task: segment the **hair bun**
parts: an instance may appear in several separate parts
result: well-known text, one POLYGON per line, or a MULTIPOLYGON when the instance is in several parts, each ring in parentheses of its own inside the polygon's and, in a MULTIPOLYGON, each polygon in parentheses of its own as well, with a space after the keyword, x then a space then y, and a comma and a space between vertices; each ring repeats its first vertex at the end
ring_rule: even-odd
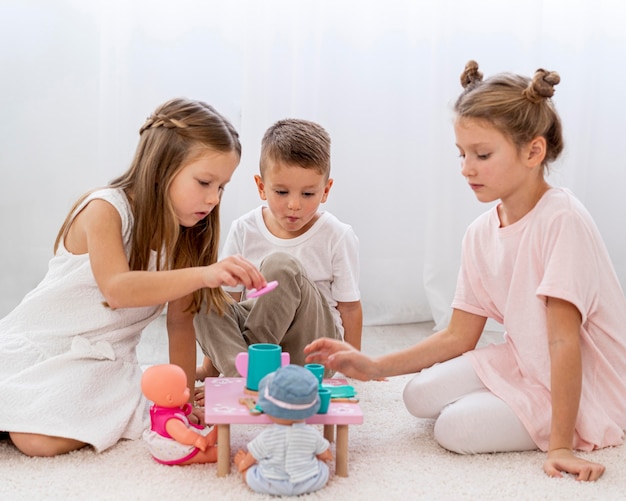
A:
POLYGON ((463 88, 467 88, 472 85, 476 83, 481 82, 483 78, 483 74, 479 71, 479 67, 477 61, 471 60, 466 63, 465 68, 462 74, 461 73, 460 81, 463 88))
POLYGON ((560 82, 560 77, 558 73, 553 71, 548 71, 540 68, 535 73, 527 88, 523 91, 523 95, 533 103, 538 103, 545 99, 552 97, 555 91, 554 86, 560 82))

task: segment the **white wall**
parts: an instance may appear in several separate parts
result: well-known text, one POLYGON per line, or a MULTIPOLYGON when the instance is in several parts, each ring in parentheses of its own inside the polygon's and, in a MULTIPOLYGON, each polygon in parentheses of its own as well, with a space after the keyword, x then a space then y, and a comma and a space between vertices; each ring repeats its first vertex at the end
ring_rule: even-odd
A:
POLYGON ((626 242, 622 221, 626 215, 623 143, 626 106, 623 96, 626 9, 620 1, 528 1, 522 4, 492 0, 463 1, 265 0, 214 1, 185 0, 174 3, 150 0, 0 0, 0 100, 4 112, 0 124, 0 316, 9 312, 44 275, 57 230, 75 199, 85 190, 104 184, 127 168, 137 142, 139 125, 160 102, 179 95, 206 100, 232 120, 242 135, 244 150, 241 164, 226 192, 222 209, 224 232, 234 217, 260 203, 251 177, 256 173, 260 139, 265 129, 277 119, 295 116, 319 121, 333 137, 333 190, 325 208, 353 226, 361 239, 362 287, 365 321, 370 324, 434 320, 445 323, 458 267, 460 242, 465 226, 486 207, 477 202, 460 175, 450 116, 451 105, 461 89, 458 78, 467 59, 477 59, 486 75, 505 70, 531 75, 539 66, 559 71, 562 79, 554 99, 564 121, 567 149, 550 182, 571 187, 589 208, 605 238, 623 285, 626 281, 626 242))

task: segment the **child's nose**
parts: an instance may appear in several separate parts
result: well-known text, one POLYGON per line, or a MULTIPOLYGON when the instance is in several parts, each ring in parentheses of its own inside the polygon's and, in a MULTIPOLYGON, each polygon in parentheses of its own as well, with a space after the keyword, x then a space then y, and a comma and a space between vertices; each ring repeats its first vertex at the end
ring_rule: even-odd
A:
POLYGON ((210 190, 207 194, 205 199, 205 203, 209 205, 216 205, 219 203, 220 199, 220 193, 219 189, 214 189, 216 190, 210 190))
POLYGON ((293 210, 298 210, 300 207, 299 199, 296 197, 292 198, 290 198, 288 202, 288 209, 293 210))
POLYGON ((472 171, 470 163, 468 162, 466 158, 465 158, 461 160, 461 173, 464 177, 468 177, 472 171))

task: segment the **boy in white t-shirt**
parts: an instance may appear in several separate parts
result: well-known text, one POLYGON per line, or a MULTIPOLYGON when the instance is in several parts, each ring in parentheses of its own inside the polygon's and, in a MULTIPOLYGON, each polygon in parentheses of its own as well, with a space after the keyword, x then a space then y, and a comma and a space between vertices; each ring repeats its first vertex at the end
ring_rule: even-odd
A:
POLYGON ((304 365, 304 347, 314 339, 325 337, 344 340, 359 350, 361 345, 362 315, 359 286, 358 240, 352 228, 329 213, 318 209, 326 201, 333 182, 330 176, 330 137, 320 125, 306 120, 286 119, 276 123, 268 129, 263 137, 260 164, 260 175, 254 175, 260 198, 268 203, 249 212, 233 222, 222 250, 222 257, 238 254, 258 265, 268 282, 276 280, 280 284, 274 291, 254 299, 247 298, 244 288, 225 288, 235 300, 221 317, 216 312, 198 314, 195 319, 196 338, 205 356, 203 365, 197 368, 197 379, 223 374, 230 377, 238 375, 234 365, 235 356, 253 343, 275 343, 290 353, 292 364, 304 365))

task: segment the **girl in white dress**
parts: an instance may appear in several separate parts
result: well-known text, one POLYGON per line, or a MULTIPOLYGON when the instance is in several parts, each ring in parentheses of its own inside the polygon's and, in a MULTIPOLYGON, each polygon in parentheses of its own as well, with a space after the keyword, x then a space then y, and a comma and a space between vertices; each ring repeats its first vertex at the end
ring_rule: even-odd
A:
POLYGON ((141 128, 139 144, 131 167, 107 187, 84 195, 71 210, 57 236, 54 255, 43 280, 0 324, 0 427, 19 450, 30 456, 52 456, 90 445, 100 452, 123 438, 136 439, 149 424, 148 405, 140 389, 141 372, 135 350, 143 328, 158 315, 166 304, 170 362, 183 367, 193 396, 196 357, 193 318, 203 301, 220 312, 228 301, 220 286, 242 284, 249 288, 265 287, 265 279, 250 262, 235 256, 217 262, 219 235, 219 204, 223 190, 240 161, 241 148, 237 132, 214 108, 200 101, 173 99, 158 107, 141 128))

